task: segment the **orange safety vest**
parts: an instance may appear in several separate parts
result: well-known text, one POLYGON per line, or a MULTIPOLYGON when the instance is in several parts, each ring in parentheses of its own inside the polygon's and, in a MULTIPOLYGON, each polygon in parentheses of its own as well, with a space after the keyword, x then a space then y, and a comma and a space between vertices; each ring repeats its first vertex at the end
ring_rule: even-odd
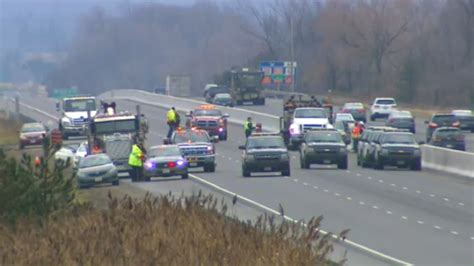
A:
POLYGON ((353 128, 352 133, 352 138, 354 139, 358 139, 360 136, 361 130, 359 126, 357 126, 353 128))

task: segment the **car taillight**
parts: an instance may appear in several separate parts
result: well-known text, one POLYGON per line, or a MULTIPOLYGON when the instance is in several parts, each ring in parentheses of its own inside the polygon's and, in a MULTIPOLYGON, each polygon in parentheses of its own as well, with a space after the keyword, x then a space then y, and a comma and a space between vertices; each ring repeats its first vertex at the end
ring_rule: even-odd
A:
POLYGON ((464 141, 465 137, 464 135, 458 135, 454 137, 455 140, 460 141, 464 141))
POLYGON ((429 122, 429 127, 432 128, 436 128, 438 125, 435 123, 431 122, 430 124, 429 122))
POLYGON ((358 109, 357 111, 360 113, 364 113, 366 111, 363 109, 358 109))
POLYGON ((176 167, 176 163, 174 162, 169 162, 168 165, 169 168, 173 168, 176 167))
POLYGON ((455 127, 459 127, 460 126, 460 122, 458 121, 455 122, 451 124, 453 125, 451 126, 455 127))

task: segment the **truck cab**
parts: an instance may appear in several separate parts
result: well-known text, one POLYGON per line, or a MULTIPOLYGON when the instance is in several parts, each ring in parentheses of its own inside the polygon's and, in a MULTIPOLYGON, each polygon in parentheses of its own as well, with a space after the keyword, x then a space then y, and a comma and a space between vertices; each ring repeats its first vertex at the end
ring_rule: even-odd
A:
POLYGON ((67 140, 71 136, 85 136, 87 133, 87 127, 90 119, 96 116, 98 109, 96 98, 92 96, 86 97, 76 97, 64 98, 61 103, 57 103, 56 106, 57 111, 62 111, 61 118, 59 122, 59 129, 63 135, 63 139, 67 140), (88 114, 90 116, 88 119, 88 114))
POLYGON ((265 105, 265 97, 263 89, 261 82, 263 78, 263 72, 254 70, 250 70, 249 68, 241 68, 243 69, 229 71, 226 75, 226 79, 227 85, 230 89, 230 93, 236 105, 241 105, 245 103, 251 103, 255 105, 265 105))

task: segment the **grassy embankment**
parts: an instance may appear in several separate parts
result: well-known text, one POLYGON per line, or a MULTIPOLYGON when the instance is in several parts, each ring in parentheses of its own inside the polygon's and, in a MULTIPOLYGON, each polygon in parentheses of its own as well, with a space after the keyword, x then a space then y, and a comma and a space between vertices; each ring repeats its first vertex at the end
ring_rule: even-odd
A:
MULTIPOLYGON (((0 204, 0 226, 0 265, 334 265, 327 260, 332 250, 332 240, 330 236, 319 234, 320 219, 313 219, 309 224, 308 229, 302 230, 299 225, 288 223, 277 223, 282 219, 262 216, 256 223, 242 222, 227 215, 227 207, 211 196, 182 197, 178 199, 163 196, 155 198, 127 184, 122 184, 113 191, 123 199, 107 197, 108 188, 85 190, 81 195, 82 200, 73 200, 71 205, 63 206, 40 218, 26 215, 19 217, 13 225, 5 222, 3 218, 12 214, 0 204)), ((17 138, 16 129, 11 130, 9 124, 0 120, 0 138, 6 140, 10 138, 12 142, 6 141, 7 145, 15 145, 17 138)), ((5 192, 14 193, 6 188, 16 181, 6 177, 2 167, 7 167, 7 163, 0 163, 0 193, 5 192)), ((55 198, 54 189, 47 190, 49 197, 55 198)), ((18 192, 14 195, 28 195, 27 190, 18 192)), ((21 207, 35 209, 34 203, 21 207)), ((12 201, 22 201, 21 197, 12 201)), ((13 206, 18 207, 17 202, 13 206)))

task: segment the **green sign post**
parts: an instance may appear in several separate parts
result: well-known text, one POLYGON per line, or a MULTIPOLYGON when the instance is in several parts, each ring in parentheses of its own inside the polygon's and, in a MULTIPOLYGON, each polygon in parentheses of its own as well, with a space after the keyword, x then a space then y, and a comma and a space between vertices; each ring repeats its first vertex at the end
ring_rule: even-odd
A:
POLYGON ((78 90, 76 87, 72 87, 70 88, 65 88, 57 89, 53 90, 52 97, 56 99, 60 99, 77 96, 78 94, 78 90))

